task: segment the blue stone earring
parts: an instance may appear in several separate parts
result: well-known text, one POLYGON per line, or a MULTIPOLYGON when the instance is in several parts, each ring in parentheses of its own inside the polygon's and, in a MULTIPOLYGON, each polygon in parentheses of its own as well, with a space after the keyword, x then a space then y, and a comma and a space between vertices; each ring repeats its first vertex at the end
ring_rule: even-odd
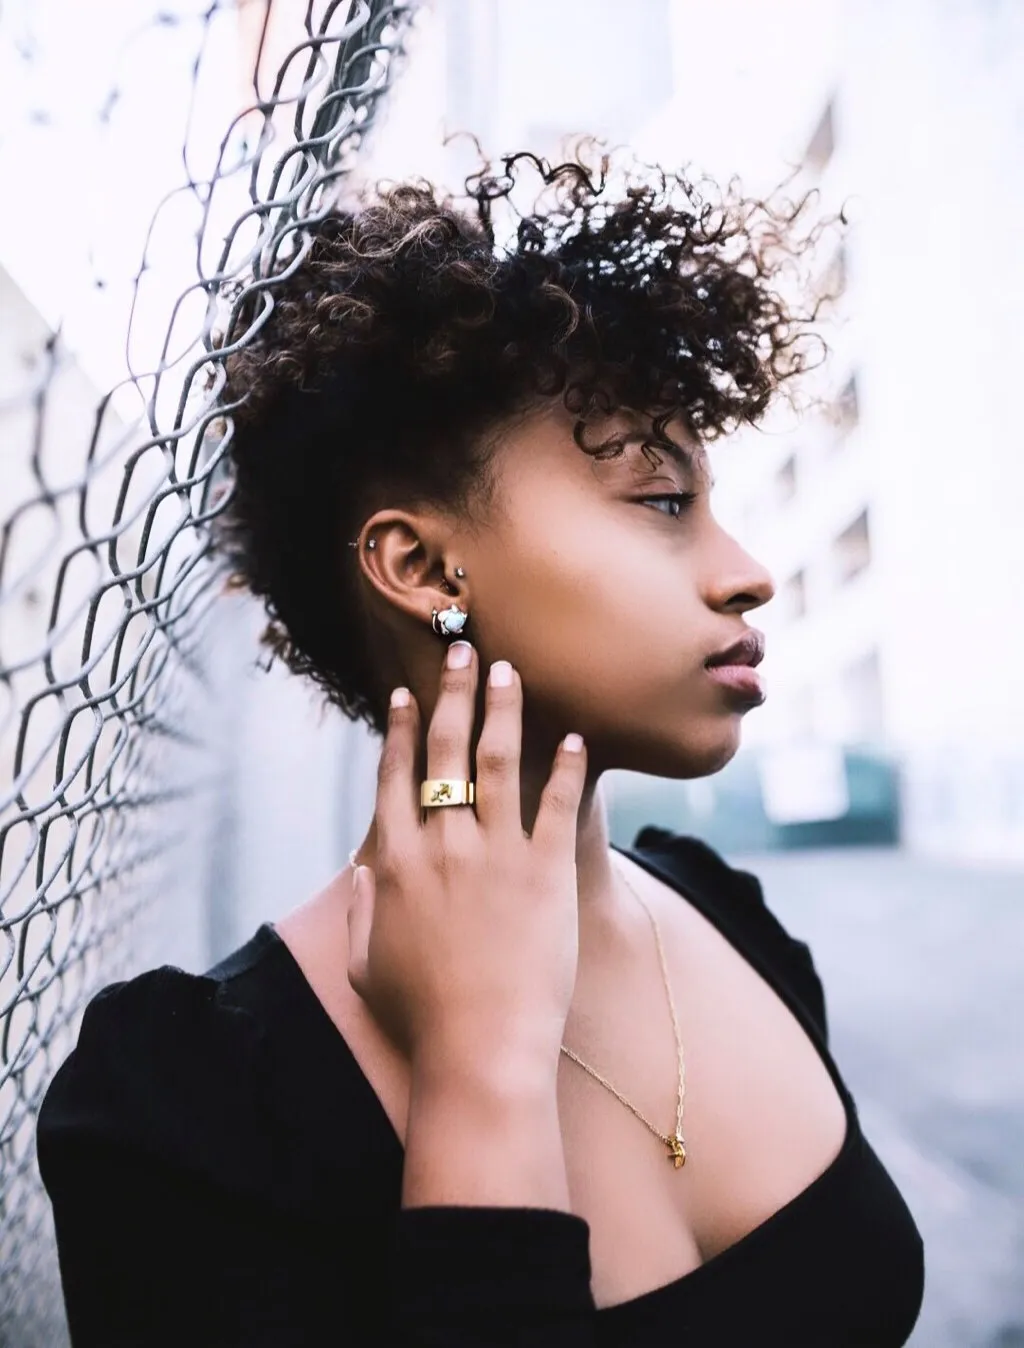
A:
POLYGON ((461 633, 468 618, 468 613, 453 604, 447 609, 439 612, 436 608, 432 612, 432 628, 439 636, 453 636, 461 633))

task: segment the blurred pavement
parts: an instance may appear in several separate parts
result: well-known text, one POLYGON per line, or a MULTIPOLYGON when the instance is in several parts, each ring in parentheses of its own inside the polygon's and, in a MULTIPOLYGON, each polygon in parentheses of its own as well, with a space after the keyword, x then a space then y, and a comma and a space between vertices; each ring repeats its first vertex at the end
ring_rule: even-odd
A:
POLYGON ((925 1240, 926 1291, 912 1348, 1022 1348, 1024 1344, 1024 906, 1024 873, 921 860, 892 849, 856 849, 729 856, 730 863, 759 875, 768 905, 791 934, 808 942, 823 981, 834 1057, 857 1100, 865 1132, 905 1196, 925 1240))

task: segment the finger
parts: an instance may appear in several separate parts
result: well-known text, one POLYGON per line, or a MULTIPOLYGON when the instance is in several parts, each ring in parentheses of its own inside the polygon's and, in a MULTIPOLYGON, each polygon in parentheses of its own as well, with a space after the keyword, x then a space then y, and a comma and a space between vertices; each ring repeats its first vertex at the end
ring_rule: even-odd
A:
POLYGON ((509 832, 520 840, 522 836, 520 771, 522 734, 522 686, 518 673, 508 661, 497 661, 490 667, 485 694, 485 717, 476 750, 476 811, 478 820, 489 829, 509 832))
POLYGON ((356 868, 353 878, 353 895, 347 911, 348 933, 348 976, 350 985, 363 998, 367 984, 369 939, 373 920, 375 893, 375 876, 371 867, 361 866, 356 868))
MULTIPOLYGON (((458 641, 449 646, 441 674, 439 694, 427 733, 426 744, 426 777, 433 779, 447 778, 461 781, 470 779, 470 742, 474 720, 478 662, 476 653, 470 642, 458 641), (460 663, 468 654, 468 663, 460 663)), ((427 810, 427 823, 433 816, 450 815, 448 810, 438 807, 427 810)), ((443 820, 440 826, 447 828, 451 820, 443 820)))
POLYGON ((532 838, 554 856, 575 856, 578 813, 586 776, 586 749, 580 736, 570 734, 559 746, 550 776, 542 791, 532 838))
POLYGON ((387 727, 378 765, 375 810, 378 856, 387 857, 401 851, 419 828, 420 816, 417 758, 419 729, 419 713, 415 698, 407 688, 396 688, 392 694, 387 727))

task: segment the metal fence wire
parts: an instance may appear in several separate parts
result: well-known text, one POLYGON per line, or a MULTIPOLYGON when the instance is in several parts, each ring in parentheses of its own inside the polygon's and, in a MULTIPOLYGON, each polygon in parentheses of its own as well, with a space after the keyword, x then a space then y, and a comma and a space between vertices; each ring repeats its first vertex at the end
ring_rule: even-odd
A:
MULTIPOLYGON (((266 91, 254 73, 252 102, 226 129, 212 174, 196 177, 187 163, 183 188, 201 208, 195 279, 173 306, 159 361, 95 399, 58 334, 37 324, 31 372, 20 389, 0 401, 3 464, 0 492, 0 934, 0 1344, 53 1346, 65 1340, 49 1209, 35 1164, 34 1119, 50 1077, 73 1045, 84 1005, 102 986, 146 967, 154 952, 155 916, 189 833, 173 826, 175 803, 210 786, 209 757, 187 709, 205 696, 204 635, 224 584, 224 564, 212 549, 210 523, 229 501, 231 419, 220 402, 225 356, 249 339, 273 306, 275 281, 302 260, 310 226, 329 211, 395 75, 417 0, 310 0, 299 28, 300 6, 289 17, 297 38, 266 91), (229 176, 240 184, 238 217, 225 234, 209 208, 215 189, 229 176), (227 294, 234 313, 257 295, 252 324, 232 348, 219 347, 227 294), (129 384, 143 412, 132 425, 117 411, 129 384), (196 315, 182 356, 182 314, 196 315)), ((272 0, 252 0, 244 17, 256 27, 257 71, 272 27, 272 0)), ((216 11, 236 7, 213 0, 201 13, 197 74, 216 11)))

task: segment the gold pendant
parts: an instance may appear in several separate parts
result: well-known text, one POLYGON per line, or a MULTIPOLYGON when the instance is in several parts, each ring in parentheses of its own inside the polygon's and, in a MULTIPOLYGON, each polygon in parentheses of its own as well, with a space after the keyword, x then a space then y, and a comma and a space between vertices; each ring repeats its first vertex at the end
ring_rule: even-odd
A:
POLYGON ((673 1159, 675 1168, 680 1168, 685 1164, 686 1156, 684 1141, 681 1135, 678 1132, 672 1137, 666 1140, 669 1148, 668 1155, 669 1159, 673 1159))

